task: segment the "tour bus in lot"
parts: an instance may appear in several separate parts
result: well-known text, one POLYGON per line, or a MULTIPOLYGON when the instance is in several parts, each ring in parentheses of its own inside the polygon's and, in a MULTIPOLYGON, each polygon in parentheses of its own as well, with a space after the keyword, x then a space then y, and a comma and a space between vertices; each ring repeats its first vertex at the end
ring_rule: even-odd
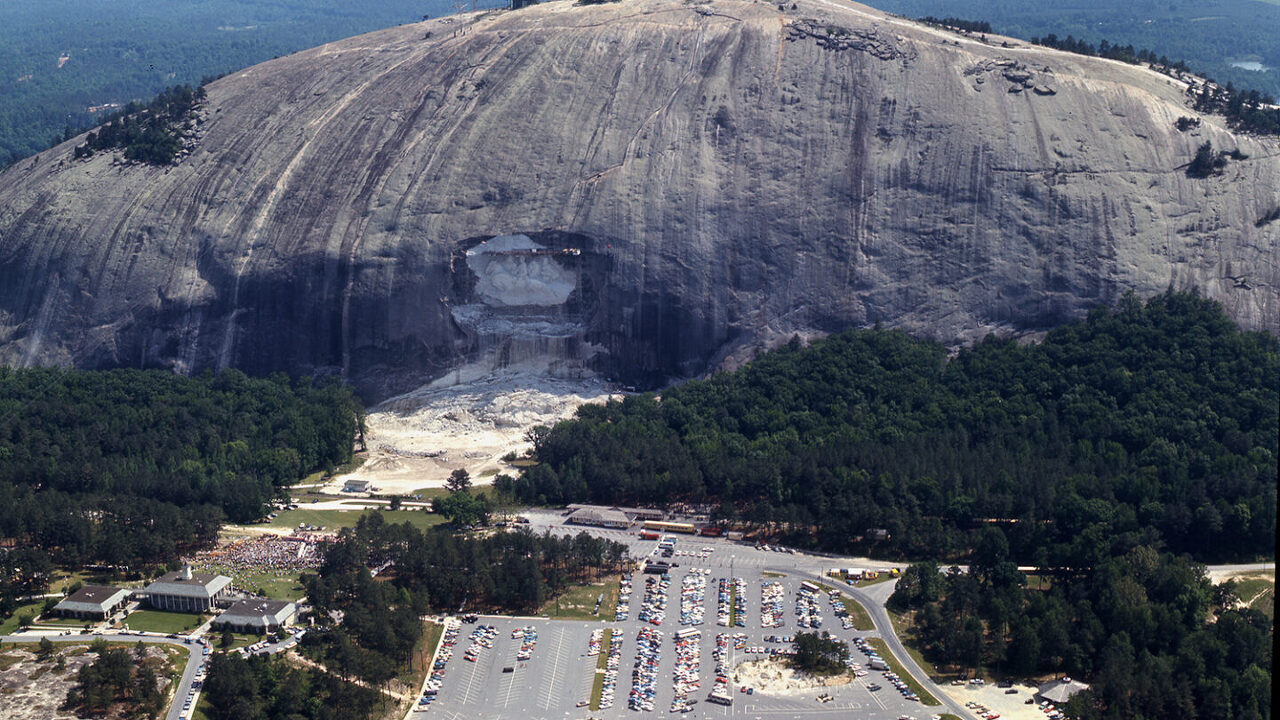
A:
POLYGON ((692 535, 696 533, 696 527, 691 523, 681 523, 649 520, 644 522, 643 529, 661 532, 670 532, 688 534, 692 535))
POLYGON ((819 587, 815 584, 808 581, 802 582, 800 587, 803 589, 816 594, 819 590, 819 587))

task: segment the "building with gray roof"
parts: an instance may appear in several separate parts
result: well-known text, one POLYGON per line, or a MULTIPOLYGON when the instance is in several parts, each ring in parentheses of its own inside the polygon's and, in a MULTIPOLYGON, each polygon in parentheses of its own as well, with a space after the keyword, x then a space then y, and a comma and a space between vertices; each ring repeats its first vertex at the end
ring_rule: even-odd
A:
POLYGON ((1088 684, 1074 680, 1069 677, 1065 677, 1059 680, 1055 680, 1040 686, 1034 696, 1036 700, 1046 701, 1056 704, 1064 703, 1074 695, 1089 688, 1088 684))
POLYGON ((132 594, 130 590, 107 586, 86 585, 59 602, 53 609, 58 614, 68 617, 103 620, 110 616, 126 603, 132 594))
POLYGON ((221 575, 192 573, 189 566, 181 570, 165 574, 145 588, 144 593, 149 604, 156 609, 183 612, 205 612, 214 607, 215 603, 229 593, 231 585, 231 578, 221 575))
POLYGON ((294 602, 253 599, 248 599, 236 602, 212 622, 215 626, 228 628, 234 631, 261 634, 275 631, 291 623, 298 610, 294 602))
POLYGON ((585 507, 574 511, 567 517, 567 522, 573 524, 613 528, 627 528, 632 525, 632 521, 624 512, 614 509, 591 507, 585 507))

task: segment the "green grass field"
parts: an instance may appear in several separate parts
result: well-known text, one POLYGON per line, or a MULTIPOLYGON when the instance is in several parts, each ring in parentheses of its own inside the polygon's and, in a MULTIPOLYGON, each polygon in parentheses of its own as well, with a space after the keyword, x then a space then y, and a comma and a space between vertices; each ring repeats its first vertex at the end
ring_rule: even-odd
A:
POLYGON ((910 675, 906 672, 899 660, 888 650, 887 646, 882 638, 867 638, 867 642, 880 656, 910 689, 919 696, 921 704, 935 706, 942 704, 928 692, 910 675))
POLYGON ((604 679, 609 649, 612 641, 613 629, 605 629, 601 644, 601 651, 597 658, 597 662, 589 704, 589 708, 592 712, 599 710, 602 697, 604 679))
POLYGON ((74 618, 67 618, 55 616, 46 617, 40 618, 36 624, 46 626, 81 628, 93 624, 94 621, 74 618))
POLYGON ((14 613, 0 623, 0 635, 6 635, 18 630, 20 617, 28 614, 33 621, 44 608, 44 601, 29 603, 18 606, 14 613))
POLYGON ((856 600, 850 597, 842 596, 841 601, 844 607, 848 613, 855 630, 864 631, 869 631, 874 630, 874 625, 866 609, 856 600))
POLYGON ((305 590, 300 581, 301 569, 285 573, 255 572, 248 572, 217 565, 202 565, 199 571, 217 573, 231 577, 236 588, 252 591, 261 590, 269 599, 295 601, 305 596, 305 590))
POLYGON ((415 695, 414 701, 416 702, 416 694, 421 688, 434 660, 434 654, 438 643, 443 633, 443 625, 439 623, 429 622, 424 625, 424 631, 415 646, 410 664, 399 676, 400 680, 409 686, 409 693, 415 695))
POLYGON ((886 582, 895 579, 887 573, 880 573, 875 579, 867 580, 856 580, 853 586, 861 588, 886 582))
POLYGON ((605 582, 570 586, 564 593, 545 604, 541 610, 542 614, 554 619, 598 620, 612 621, 619 593, 620 582, 617 578, 605 582), (596 606, 596 600, 602 593, 604 597, 598 614, 592 614, 596 606))
POLYGON ((301 508, 282 512, 268 524, 274 527, 296 528, 301 524, 322 527, 326 530, 336 530, 355 526, 364 512, 379 512, 387 524, 407 523, 424 530, 444 523, 444 519, 439 515, 415 510, 401 510, 397 511, 381 510, 316 510, 301 508))
POLYGON ((180 633, 193 629, 203 623, 205 618, 197 614, 143 610, 138 610, 128 616, 125 620, 125 625, 131 630, 166 633, 180 633))

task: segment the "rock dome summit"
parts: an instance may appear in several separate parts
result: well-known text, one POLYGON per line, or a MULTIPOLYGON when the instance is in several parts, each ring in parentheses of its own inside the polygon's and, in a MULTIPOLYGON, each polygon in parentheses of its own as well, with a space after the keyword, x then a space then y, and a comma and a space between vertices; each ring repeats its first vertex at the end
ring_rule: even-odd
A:
POLYGON ((699 373, 737 352, 799 334, 881 323, 949 342, 1042 330, 1124 294, 1198 287, 1246 327, 1280 331, 1280 220, 1264 221, 1280 204, 1280 141, 1233 133, 1214 115, 1179 131, 1178 118, 1194 115, 1181 82, 1147 69, 998 39, 963 37, 850 3, 638 0, 583 6, 560 0, 517 10, 465 14, 358 36, 235 72, 209 85, 187 148, 172 167, 127 162, 119 151, 74 158, 78 137, 0 173, 0 362, 17 365, 143 366, 343 375, 374 400, 421 385, 465 364, 542 363, 550 374, 596 373, 642 387, 699 373), (1203 142, 1239 155, 1211 178, 1189 178, 1186 168, 1203 142))

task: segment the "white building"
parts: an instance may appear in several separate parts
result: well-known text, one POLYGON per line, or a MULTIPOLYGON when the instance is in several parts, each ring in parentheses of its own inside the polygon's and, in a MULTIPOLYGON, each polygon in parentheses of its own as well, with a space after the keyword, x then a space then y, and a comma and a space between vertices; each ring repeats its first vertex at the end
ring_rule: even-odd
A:
POLYGON ((226 576, 191 572, 190 567, 186 566, 182 570, 169 573, 162 576, 145 588, 144 593, 149 604, 156 609, 183 612, 205 612, 212 609, 216 601, 228 594, 232 579, 226 576))
POLYGON ((369 492, 373 489, 370 481, 366 479, 353 479, 345 481, 343 492, 369 492))
POLYGON ((54 607, 54 611, 63 616, 101 620, 105 619, 115 612, 126 603, 131 594, 130 590, 115 587, 86 585, 61 601, 54 607))

